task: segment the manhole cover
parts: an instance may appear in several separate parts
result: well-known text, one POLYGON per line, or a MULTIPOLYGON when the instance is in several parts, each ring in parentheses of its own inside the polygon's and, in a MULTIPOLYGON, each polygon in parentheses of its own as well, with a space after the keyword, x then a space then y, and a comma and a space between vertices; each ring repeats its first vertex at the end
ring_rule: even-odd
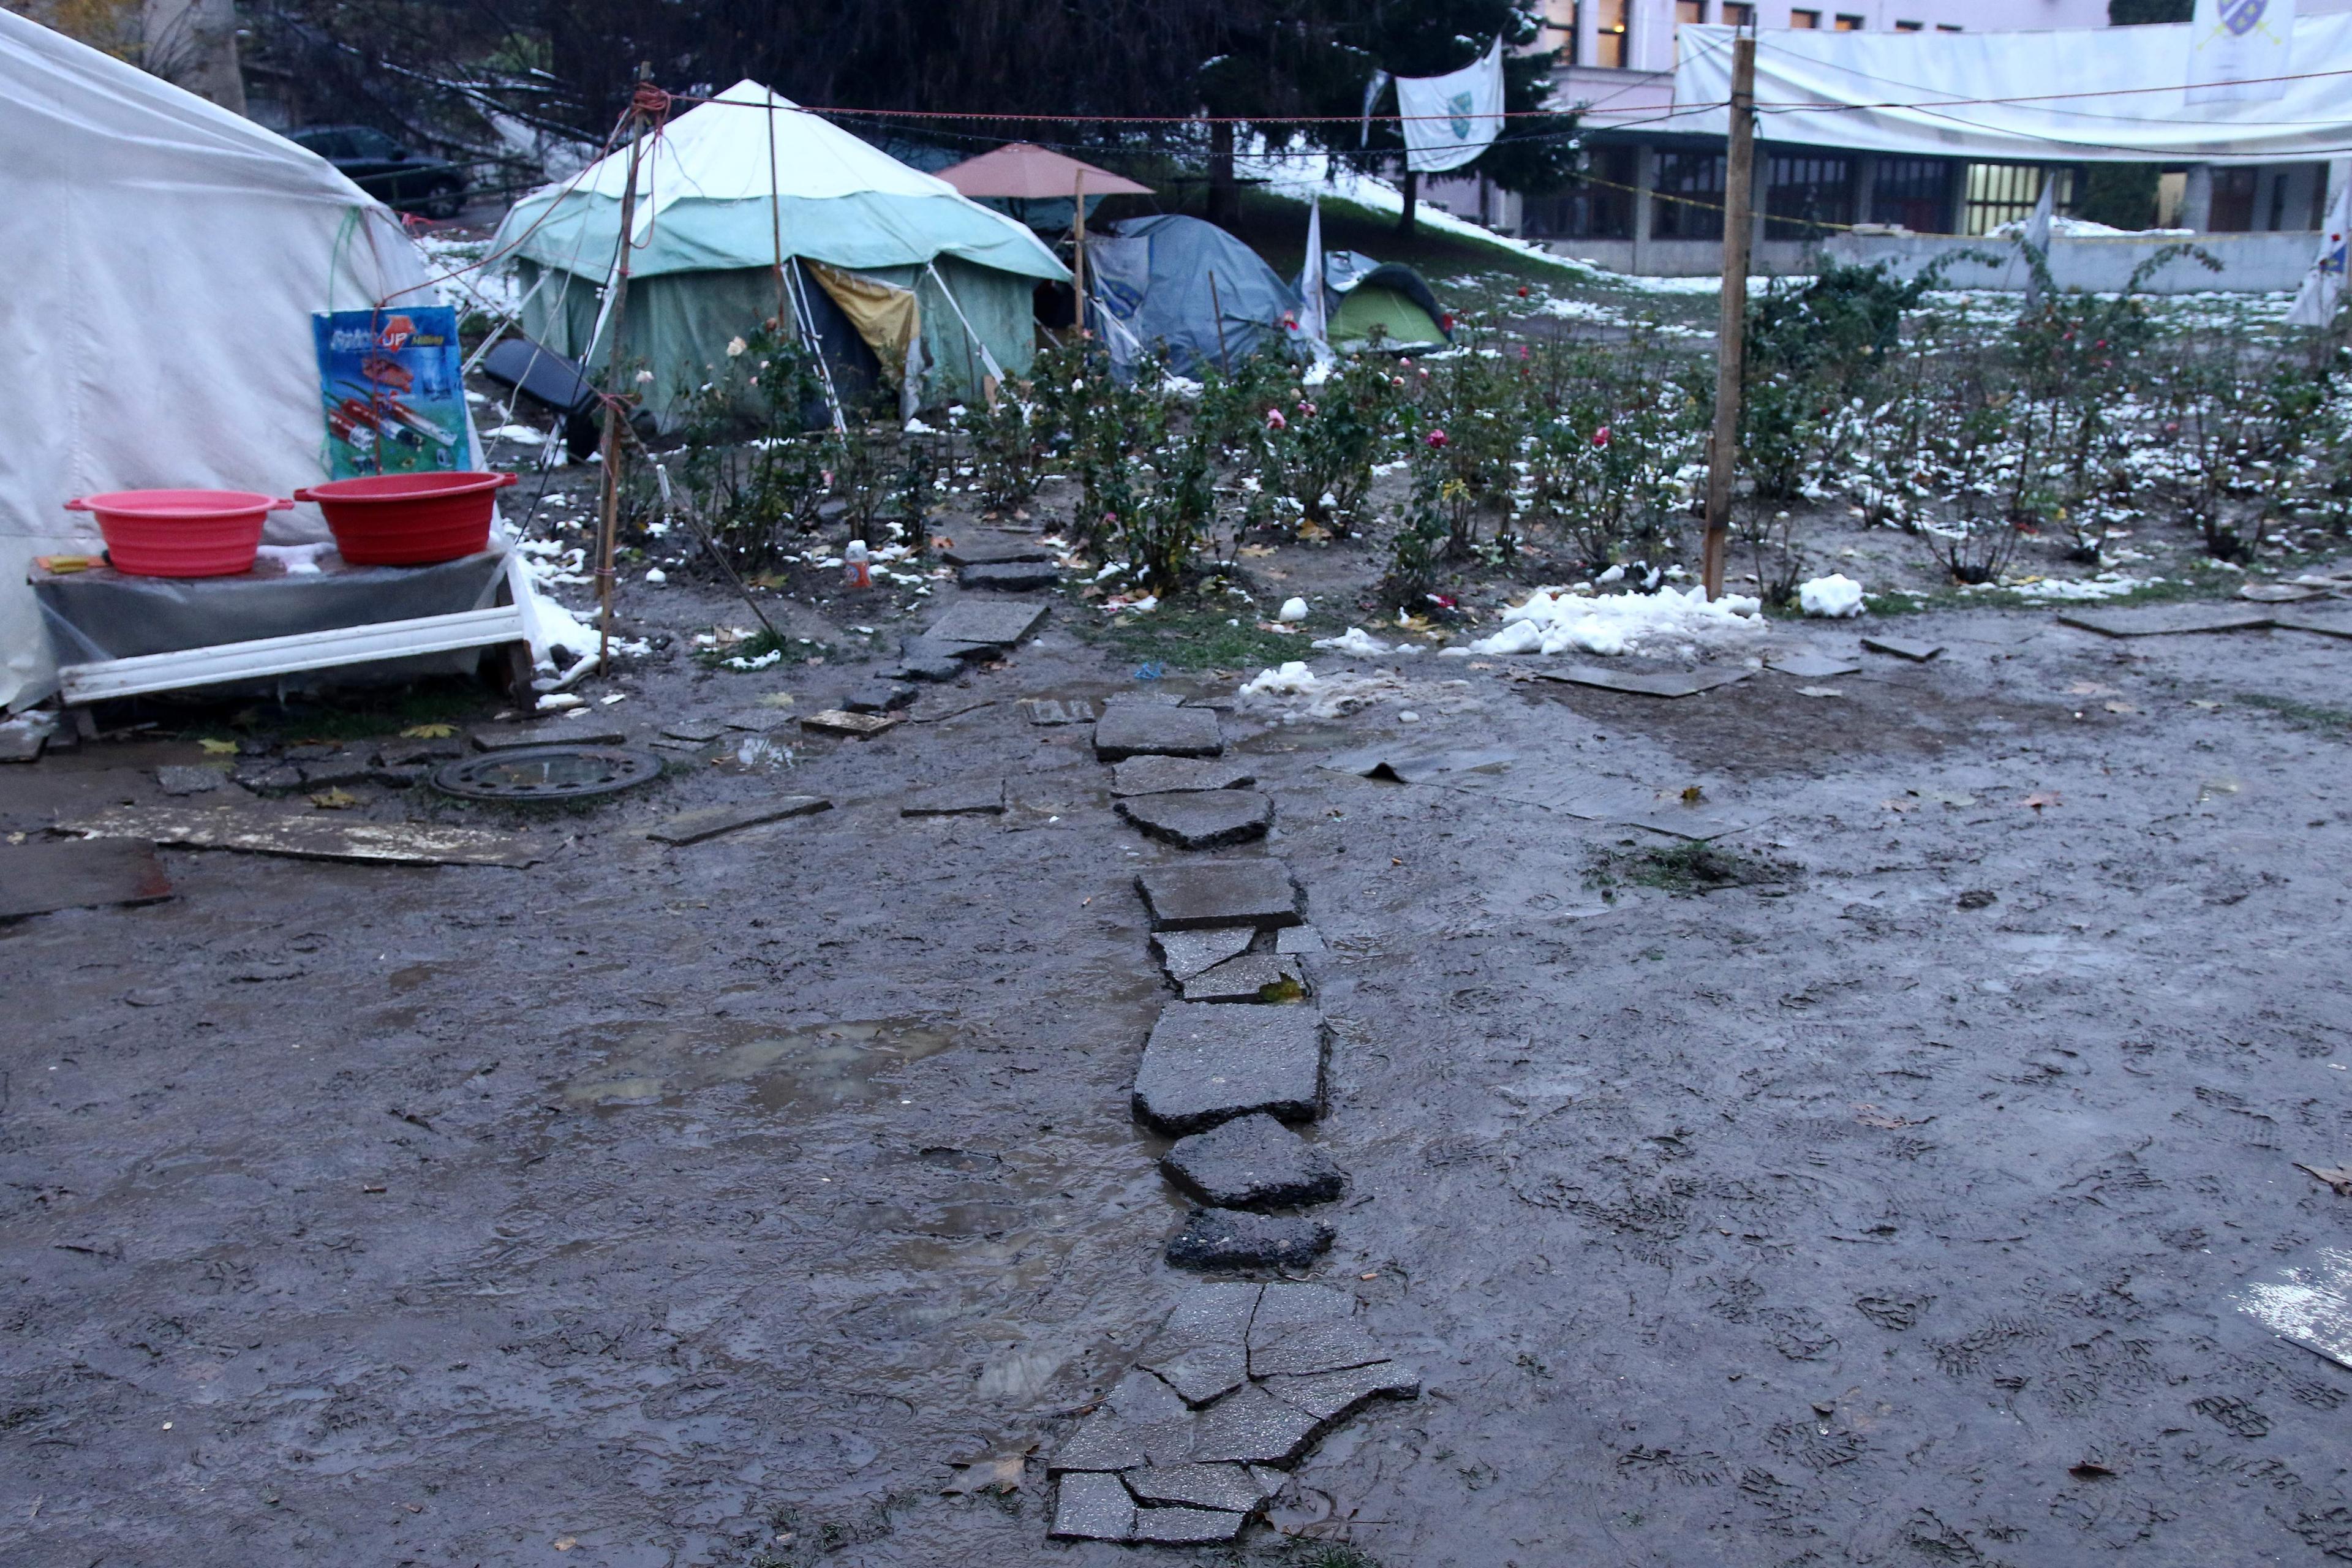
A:
POLYGON ((561 746, 550 745, 501 752, 446 763, 433 773, 431 783, 438 792, 463 798, 499 801, 575 799, 619 792, 659 778, 665 765, 659 757, 646 752, 609 746, 561 746))

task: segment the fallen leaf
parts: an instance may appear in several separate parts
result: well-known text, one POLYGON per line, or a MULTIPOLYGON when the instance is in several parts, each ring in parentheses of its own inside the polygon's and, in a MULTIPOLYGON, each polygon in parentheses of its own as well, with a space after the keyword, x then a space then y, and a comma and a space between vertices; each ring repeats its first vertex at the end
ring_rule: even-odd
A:
POLYGON ((455 726, 445 723, 423 723, 407 728, 400 732, 403 738, 420 739, 447 739, 455 733, 455 726))
POLYGON ((1705 799, 1703 786, 1693 784, 1685 788, 1681 793, 1681 799, 1685 805, 1696 805, 1705 799))
POLYGON ((337 787, 311 794, 309 797, 314 806, 320 809, 335 810, 350 808, 360 804, 360 798, 342 788, 337 787))
POLYGON ((207 755, 233 755, 238 751, 236 742, 216 739, 205 739, 199 741, 199 746, 207 755))
POLYGON ((2352 1196, 2352 1165, 2340 1165, 2333 1167, 2321 1167, 2296 1162, 2296 1167, 2330 1186, 2338 1196, 2352 1196))
POLYGON ((2022 804, 2037 812, 2047 806, 2063 804, 2063 799, 2060 792, 2053 790, 2035 792, 2028 795, 2022 804))
POLYGON ((579 1544, 575 1538, 569 1536, 555 1539, 552 1544, 555 1550, 561 1552, 565 1552, 575 1548, 579 1544))
POLYGON ((1269 556, 1276 553, 1276 547, 1254 544, 1242 546, 1239 552, 1240 555, 1255 558, 1269 556))

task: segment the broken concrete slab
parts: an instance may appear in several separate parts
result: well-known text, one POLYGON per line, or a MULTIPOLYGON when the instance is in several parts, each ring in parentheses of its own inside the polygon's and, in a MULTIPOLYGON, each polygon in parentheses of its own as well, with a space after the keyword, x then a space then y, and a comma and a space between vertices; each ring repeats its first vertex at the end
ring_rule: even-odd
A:
POLYGON ((1937 657, 1944 650, 1942 645, 1889 637, 1866 636, 1860 638, 1860 646, 1865 650, 1898 658, 1913 662, 1925 663, 1937 657))
POLYGON ((1230 1341, 1163 1352, 1143 1363, 1192 1406, 1205 1405, 1239 1386, 1247 1380, 1246 1352, 1238 1330, 1230 1341))
POLYGON ((618 745, 626 743, 628 736, 621 731, 610 729, 598 730, 559 720, 524 725, 472 730, 468 737, 475 751, 488 752, 553 744, 578 746, 618 745))
POLYGON ((921 648, 909 645, 899 665, 886 672, 891 679, 931 682, 948 682, 956 680, 967 673, 967 665, 953 654, 921 648))
POLYGON ((806 795, 786 795, 747 805, 724 805, 700 808, 674 815, 645 834, 649 839, 674 846, 689 845, 759 825, 831 810, 833 802, 824 797, 806 795))
POLYGON ((725 717, 724 725, 730 731, 757 734, 765 734, 790 724, 792 719, 789 697, 779 706, 752 708, 737 711, 725 717))
POLYGON ((102 837, 141 838, 150 842, 308 858, 400 865, 466 864, 520 868, 535 864, 542 857, 520 837, 473 828, 419 823, 375 823, 336 815, 290 814, 251 806, 121 807, 68 825, 71 830, 102 837))
POLYGON ((934 644, 950 643, 1008 647, 1021 641, 1046 614, 1048 606, 1044 603, 968 600, 951 605, 923 632, 922 638, 934 644))
POLYGON ((1108 704, 1095 727, 1093 742, 1097 761, 1112 763, 1133 756, 1149 755, 1213 758, 1224 750, 1217 716, 1212 709, 1138 702, 1108 704))
POLYGON ((1114 1474, 1072 1473, 1064 1475, 1057 1485, 1055 1514, 1048 1534, 1056 1539, 1125 1542, 1132 1539, 1137 1505, 1122 1482, 1114 1474))
POLYGON ((151 844, 111 838, 0 847, 0 919, 12 919, 70 909, 150 903, 173 897, 173 887, 151 844))
POLYGON ((1148 836, 1189 850, 1203 850, 1228 847, 1265 837, 1273 819, 1272 799, 1255 791, 1217 790, 1126 796, 1116 801, 1118 813, 1148 836))
POLYGON ((1392 746, 1368 748, 1333 757, 1319 766, 1355 776, 1410 784, 1455 782, 1450 775, 1500 773, 1518 758, 1516 750, 1502 747, 1400 749, 1392 746))
POLYGON ((1202 759, 1145 754, 1118 763, 1113 770, 1112 794, 1116 796, 1142 795, 1198 791, 1227 791, 1256 783, 1254 765, 1240 760, 1202 759))
POLYGON ((2281 1337, 2347 1368, 2352 1368, 2352 1249, 2322 1246, 2273 1277, 2248 1284, 2235 1296, 2237 1305, 2281 1337))
POLYGON ((1186 1464, 1161 1467, 1148 1467, 1125 1472, 1122 1479, 1137 1500, 1152 1504, 1214 1510, 1241 1514, 1255 1512, 1277 1488, 1268 1488, 1256 1473, 1240 1464, 1186 1464))
POLYGON ((1389 1357, 1354 1321, 1355 1300, 1328 1287, 1288 1284, 1267 1287, 1253 1317, 1249 1336, 1249 1363, 1252 1377, 1316 1374, 1370 1364, 1389 1357))
POLYGON ((1862 665, 1808 650, 1767 655, 1764 663, 1775 672, 1803 679, 1815 680, 1833 678, 1860 672, 1862 665))
POLYGON ((1051 562, 1056 559, 1052 550, 1040 544, 1013 541, 968 541, 964 543, 942 549, 939 553, 945 563, 955 567, 1051 562))
POLYGON ((2326 596, 2336 589, 2334 584, 2308 583, 2249 582, 2238 588, 2235 597, 2243 601, 2266 604, 2293 604, 2326 596))
POLYGON ((204 765, 163 765, 155 770, 157 784, 167 796, 181 797, 211 792, 221 787, 226 781, 226 774, 218 767, 204 765))
POLYGON ((1325 1029, 1320 1016, 1311 1008, 1179 1003, 1165 1006, 1148 1040, 1131 1095, 1135 1115, 1164 1133, 1181 1134, 1202 1131, 1232 1117, 1261 1110, 1286 1121, 1311 1121, 1321 1110, 1325 1029))
POLYGON ((1613 691, 1667 699, 1682 699, 1748 679, 1754 671, 1744 668, 1712 668, 1699 669, 1650 672, 1616 669, 1587 665, 1571 665, 1554 669, 1544 669, 1535 672, 1542 679, 1613 691))
POLYGON ((2352 639, 2352 606, 2338 602, 2283 609, 2273 617, 2273 625, 2279 629, 2307 632, 2333 637, 2352 639))
POLYGON ((1016 705, 1023 717, 1033 725, 1054 726, 1095 722, 1099 714, 1092 700, 1080 698, 1059 699, 1039 698, 1019 699, 1016 705))
POLYGON ((2110 637, 2123 638, 2159 635, 2178 635, 2258 629, 2273 626, 2274 613, 2246 605, 2188 602, 2116 609, 2087 609, 2062 611, 2056 617, 2061 624, 2110 637))
POLYGON ((857 688, 844 695, 837 703, 840 710, 854 713, 869 715, 894 712, 912 705, 918 695, 915 686, 900 681, 877 680, 857 688))
POLYGON ((1317 1374, 1279 1374, 1266 1377, 1261 1384, 1267 1392, 1327 1423, 1342 1419, 1375 1397, 1407 1399, 1417 1397, 1421 1387, 1416 1371, 1394 1360, 1382 1362, 1317 1374))
POLYGON ((724 721, 683 719, 667 721, 659 729, 661 738, 698 745, 719 740, 730 727, 724 721))
POLYGON ((1202 1544, 1234 1540, 1247 1518, 1244 1513, 1182 1507, 1146 1507, 1138 1509, 1133 1516, 1130 1540, 1139 1543, 1176 1544, 1202 1544))
POLYGON ((1155 931, 1244 925, 1269 930, 1301 923, 1300 890, 1283 862, 1268 858, 1200 862, 1151 868, 1140 871, 1136 879, 1155 931))
POLYGON ((963 588, 1018 592, 1054 587, 1061 581, 1061 569, 1049 560, 1043 562, 1013 562, 972 564, 961 568, 958 574, 958 584, 963 588))
POLYGON ((1276 954, 1307 956, 1324 953, 1328 949, 1323 938, 1313 927, 1301 925, 1284 929, 1276 933, 1276 954))
POLYGON ((1095 1412, 1088 1415, 1049 1463, 1050 1470, 1119 1470, 1148 1463, 1179 1463, 1186 1461, 1192 1431, 1190 1408, 1173 1389, 1139 1366, 1128 1372, 1095 1412))
POLYGON ((37 710, 22 713, 0 721, 0 763, 30 763, 36 761, 58 729, 57 715, 37 710))
POLYGON ((1271 954, 1241 954, 1182 982, 1182 997, 1185 1002, 1226 1004, 1249 1003, 1281 1005, 1297 1002, 1307 994, 1306 982, 1297 959, 1271 954))
POLYGON ((1246 1333, 1261 1289, 1255 1284, 1220 1283, 1196 1287, 1181 1297, 1138 1361, 1139 1365, 1154 1373, 1191 1406, 1206 1405, 1246 1382, 1246 1333))
POLYGON ((1234 1462, 1286 1467, 1297 1461, 1323 1423, 1298 1406, 1276 1398, 1254 1383, 1220 1400, 1201 1415, 1190 1457, 1197 1463, 1234 1462))
POLYGON ((964 781, 936 787, 910 798, 900 808, 901 817, 1003 814, 1006 807, 1006 782, 1002 776, 964 781))
POLYGON ((894 714, 861 714, 840 710, 830 710, 803 717, 800 721, 803 730, 811 732, 834 734, 869 740, 903 721, 901 716, 894 714))
POLYGON ((1254 1114, 1234 1118, 1208 1131, 1181 1139, 1161 1159, 1162 1167, 1178 1184, 1210 1204, 1223 1208, 1253 1209, 1295 1206, 1330 1201, 1342 1194, 1347 1178, 1336 1162, 1271 1116, 1254 1114))
POLYGON ((1151 938, 1170 978, 1179 984, 1245 952, 1255 935, 1255 928, 1245 927, 1159 932, 1151 938))

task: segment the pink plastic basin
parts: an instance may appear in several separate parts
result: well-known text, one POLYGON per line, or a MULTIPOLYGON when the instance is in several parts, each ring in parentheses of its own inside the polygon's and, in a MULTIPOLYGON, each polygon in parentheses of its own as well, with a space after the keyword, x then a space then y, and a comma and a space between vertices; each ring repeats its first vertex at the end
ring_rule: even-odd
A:
POLYGON ((292 508, 294 500, 252 492, 208 489, 144 489, 105 493, 68 500, 66 510, 95 513, 111 566, 126 574, 163 577, 201 577, 236 574, 252 569, 268 513, 292 508))
POLYGON ((514 474, 467 471, 373 476, 332 481, 298 490, 296 499, 319 504, 344 561, 354 564, 421 565, 457 559, 487 550, 496 490, 518 482, 514 474))

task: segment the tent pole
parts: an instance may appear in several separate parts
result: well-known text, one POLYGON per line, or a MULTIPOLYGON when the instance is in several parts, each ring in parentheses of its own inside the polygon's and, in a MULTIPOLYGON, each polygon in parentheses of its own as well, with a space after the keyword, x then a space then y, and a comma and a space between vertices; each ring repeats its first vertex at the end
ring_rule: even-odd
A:
POLYGON ((611 315, 612 344, 609 352, 602 446, 603 469, 596 576, 600 608, 600 668, 608 670, 614 607, 623 391, 618 381, 623 368, 623 338, 645 114, 642 106, 633 105, 631 116, 631 153, 621 215, 619 248, 611 315))
POLYGON ((1747 280, 1751 237, 1755 113, 1753 108, 1756 40, 1752 32, 1744 30, 1735 38, 1727 155, 1716 405, 1709 450, 1701 578, 1706 599, 1712 602, 1723 596, 1726 550, 1738 448, 1743 377, 1747 280))
POLYGON ((1229 379, 1232 374, 1222 317, 1222 309, 1216 278, 1213 269, 1206 274, 1212 297, 1213 319, 1215 324, 1221 367, 1229 379))
POLYGON ((1086 233, 1085 226, 1084 169, 1081 165, 1075 176, 1074 201, 1074 272, 1076 321, 1081 339, 1085 337, 1087 294, 1085 252, 1086 233))
POLYGON ((772 224, 777 301, 776 319, 780 326, 786 317, 788 306, 781 236, 781 191, 777 162, 775 114, 775 96, 772 89, 767 89, 768 147, 772 188, 772 224))

